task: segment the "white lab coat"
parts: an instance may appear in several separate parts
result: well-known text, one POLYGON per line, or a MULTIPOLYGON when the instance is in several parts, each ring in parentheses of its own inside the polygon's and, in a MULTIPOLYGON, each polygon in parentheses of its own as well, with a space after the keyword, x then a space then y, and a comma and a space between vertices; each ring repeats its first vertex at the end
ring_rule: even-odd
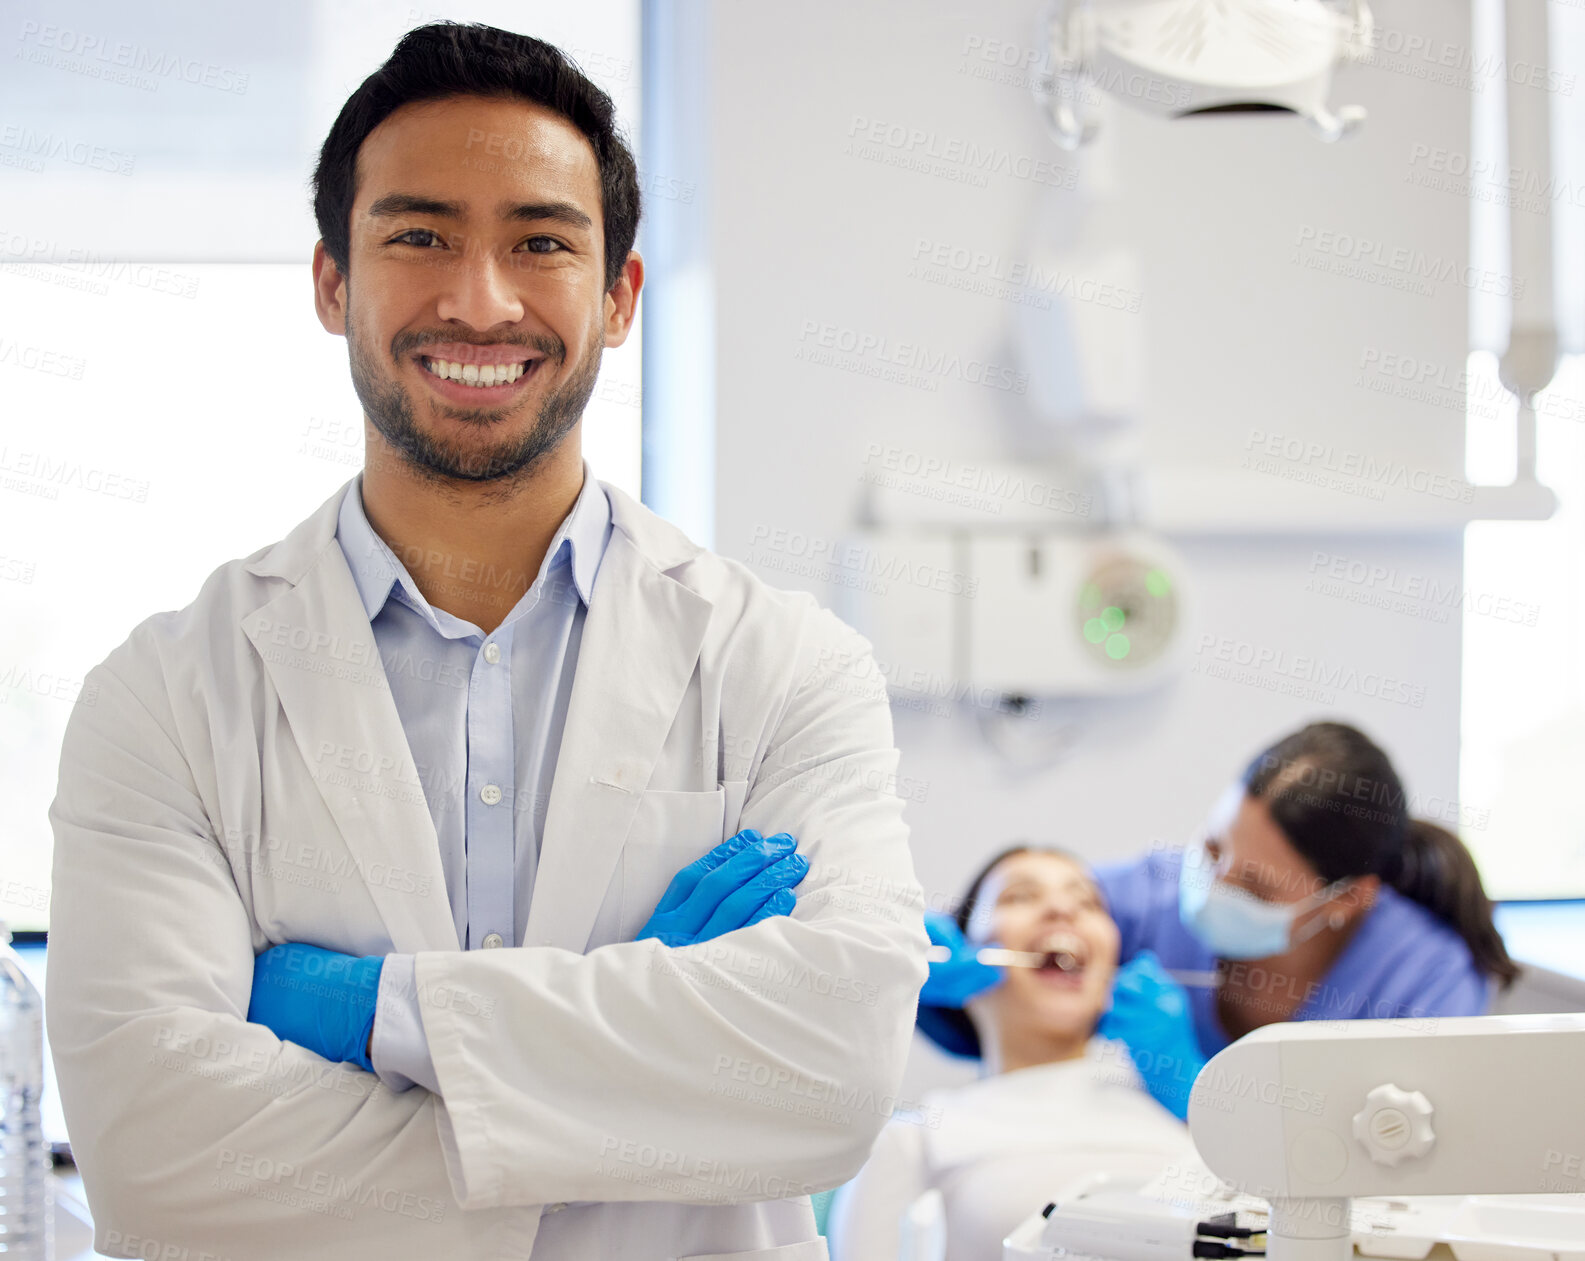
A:
POLYGON ((369 624, 334 532, 342 489, 280 542, 215 570, 188 608, 149 617, 89 675, 65 736, 53 823, 56 841, 46 1017, 69 1131, 95 1219, 97 1248, 113 1255, 246 1258, 821 1261, 807 1192, 840 1184, 859 1168, 888 1115, 905 1058, 927 947, 899 797, 889 707, 867 643, 805 595, 774 591, 607 485, 615 524, 588 609, 523 948, 459 951, 432 823, 369 624), (359 955, 409 951, 441 1092, 391 1092, 372 1075, 327 1061, 246 1021, 255 953, 288 940, 359 955), (686 950, 631 940, 677 869, 743 827, 791 832, 812 864, 793 913, 686 950))

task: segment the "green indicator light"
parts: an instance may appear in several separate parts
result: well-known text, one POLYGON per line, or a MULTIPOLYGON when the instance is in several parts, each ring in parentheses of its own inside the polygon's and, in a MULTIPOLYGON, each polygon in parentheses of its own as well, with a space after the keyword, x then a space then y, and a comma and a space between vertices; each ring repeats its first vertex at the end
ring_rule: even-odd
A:
POLYGON ((1085 584, 1081 589, 1079 597, 1081 610, 1086 611, 1092 609, 1100 602, 1101 596, 1100 590, 1096 583, 1091 582, 1085 584))
POLYGON ((1127 656, 1130 650, 1130 644, 1128 638, 1121 634, 1113 634, 1105 642, 1105 653, 1113 660, 1121 660, 1127 656))
POLYGON ((1146 575, 1145 582, 1146 589, 1150 595, 1159 598, 1166 596, 1171 588, 1170 581, 1162 569, 1153 569, 1146 575))
POLYGON ((1093 644, 1099 644, 1106 639, 1109 630, 1100 618, 1091 618, 1086 621, 1083 630, 1083 634, 1087 641, 1093 644))
POLYGON ((1109 632, 1121 631, 1126 619, 1124 611, 1116 606, 1109 606, 1101 613, 1100 618, 1109 632))

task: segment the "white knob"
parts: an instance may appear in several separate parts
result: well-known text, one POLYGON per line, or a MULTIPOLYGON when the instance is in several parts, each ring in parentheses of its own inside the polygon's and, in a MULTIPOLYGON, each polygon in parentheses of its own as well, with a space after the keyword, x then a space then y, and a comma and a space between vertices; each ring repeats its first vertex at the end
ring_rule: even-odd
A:
POLYGON ((1353 1117, 1353 1133, 1376 1163, 1393 1166, 1425 1154, 1435 1144, 1435 1136, 1430 1123, 1434 1110, 1429 1100, 1420 1091, 1406 1091, 1393 1084, 1377 1086, 1366 1095, 1364 1108, 1353 1117))

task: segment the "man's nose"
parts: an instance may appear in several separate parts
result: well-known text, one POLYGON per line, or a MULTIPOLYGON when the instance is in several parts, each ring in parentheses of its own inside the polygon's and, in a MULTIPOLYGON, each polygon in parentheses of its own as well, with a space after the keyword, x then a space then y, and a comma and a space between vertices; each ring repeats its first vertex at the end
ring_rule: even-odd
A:
POLYGON ((437 313, 443 319, 460 321, 480 330, 521 321, 524 315, 524 304, 519 293, 522 271, 513 255, 498 257, 488 249, 475 245, 461 250, 456 258, 445 260, 446 275, 437 313))

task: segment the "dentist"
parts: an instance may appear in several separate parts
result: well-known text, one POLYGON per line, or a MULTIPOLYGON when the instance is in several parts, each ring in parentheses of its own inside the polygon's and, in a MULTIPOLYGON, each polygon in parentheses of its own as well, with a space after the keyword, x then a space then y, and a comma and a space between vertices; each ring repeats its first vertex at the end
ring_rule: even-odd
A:
POLYGON ((314 307, 326 330, 344 337, 366 428, 366 466, 281 541, 216 569, 187 608, 148 616, 87 678, 98 699, 72 713, 50 816, 56 838, 47 1012, 60 1090, 102 1253, 160 1256, 818 1261, 825 1256, 807 1196, 854 1174, 886 1120, 903 1064, 927 946, 899 798, 889 709, 866 643, 806 596, 774 591, 592 476, 581 455, 581 420, 604 350, 629 336, 642 283, 637 174, 607 98, 552 46, 489 26, 441 24, 415 28, 345 103, 315 171, 314 307))

